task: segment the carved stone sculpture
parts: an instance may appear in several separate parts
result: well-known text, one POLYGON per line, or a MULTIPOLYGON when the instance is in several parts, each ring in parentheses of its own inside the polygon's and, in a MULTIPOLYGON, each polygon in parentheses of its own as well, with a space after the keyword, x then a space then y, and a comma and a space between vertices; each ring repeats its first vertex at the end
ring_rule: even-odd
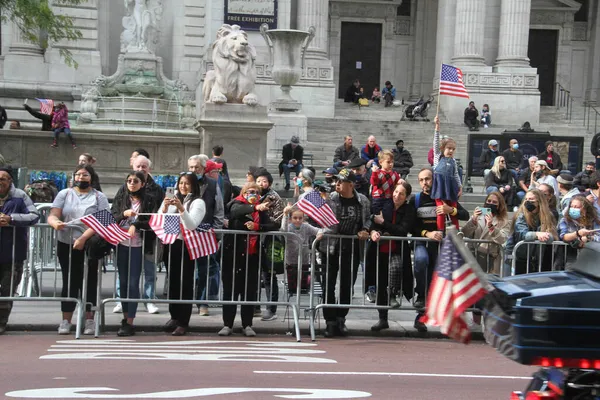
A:
POLYGON ((224 24, 218 31, 215 41, 212 46, 212 61, 215 69, 207 72, 203 87, 203 97, 205 102, 219 104, 228 103, 242 103, 252 106, 258 105, 258 99, 254 91, 256 79, 256 71, 255 67, 256 51, 254 47, 248 43, 247 34, 237 25, 224 24))
POLYGON ((122 53, 133 52, 151 53, 154 54, 159 40, 160 32, 158 23, 162 16, 163 5, 161 0, 124 0, 127 15, 123 19, 123 26, 125 29, 121 36, 121 49, 122 53))

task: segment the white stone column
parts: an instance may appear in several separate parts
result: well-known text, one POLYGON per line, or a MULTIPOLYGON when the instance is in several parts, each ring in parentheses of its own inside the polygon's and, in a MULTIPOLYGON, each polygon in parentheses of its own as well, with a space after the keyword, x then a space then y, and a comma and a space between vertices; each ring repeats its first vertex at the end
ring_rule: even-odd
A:
POLYGON ((17 24, 13 23, 12 26, 12 41, 9 50, 10 53, 14 53, 28 55, 39 55, 43 54, 43 50, 39 43, 32 43, 25 39, 23 33, 17 24))
POLYGON ((452 63, 459 66, 485 66, 483 54, 485 11, 485 2, 480 0, 457 0, 456 9, 456 28, 454 38, 454 55, 452 59, 452 63))
POLYGON ((501 11, 498 55, 495 66, 497 69, 530 68, 530 61, 528 57, 528 46, 531 6, 531 0, 502 0, 501 7, 501 11))
MULTIPOLYGON (((586 100, 589 104, 596 105, 600 103, 600 3, 595 7, 597 7, 593 25, 592 35, 591 39, 592 43, 590 58, 588 63, 589 67, 586 100)), ((592 23, 592 20, 587 23, 592 23)))
POLYGON ((441 63, 450 63, 454 52, 454 43, 457 0, 439 0, 438 8, 437 21, 436 44, 435 71, 433 79, 433 83, 434 89, 437 89, 439 83, 441 63))
POLYGON ((314 26, 316 30, 314 38, 310 44, 307 51, 306 58, 328 59, 328 35, 329 13, 329 0, 300 0, 298 3, 298 29, 307 31, 310 26, 314 26))
POLYGON ((11 42, 4 61, 4 80, 13 80, 34 82, 42 82, 48 80, 48 73, 44 58, 44 51, 39 43, 32 43, 27 41, 18 25, 12 22, 11 35, 11 42))

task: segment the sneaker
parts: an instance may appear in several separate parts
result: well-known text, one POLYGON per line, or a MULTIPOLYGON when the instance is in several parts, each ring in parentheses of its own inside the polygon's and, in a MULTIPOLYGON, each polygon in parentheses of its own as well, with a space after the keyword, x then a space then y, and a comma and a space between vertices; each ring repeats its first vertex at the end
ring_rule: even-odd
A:
POLYGON ((58 148, 58 145, 55 143, 54 143, 49 146, 53 148, 58 148))
POLYGON ((171 319, 163 326, 163 331, 170 333, 174 331, 177 327, 178 325, 178 321, 171 319))
POLYGON ((327 321, 326 329, 325 330, 323 335, 327 338, 332 338, 336 336, 338 332, 337 327, 337 325, 335 321, 327 321))
POLYGON ((209 310, 208 306, 204 305, 203 305, 199 307, 199 315, 202 316, 209 316, 209 310))
POLYGON ((370 303, 375 303, 376 299, 376 295, 375 291, 371 290, 368 290, 365 296, 366 301, 370 303))
POLYGON ((74 143, 72 146, 73 150, 77 149, 77 147, 74 143))
POLYGON ((420 310, 424 309, 425 307, 425 302, 419 295, 413 305, 415 309, 420 310))
POLYGON ((157 314, 159 313, 159 309, 155 304, 151 303, 146 303, 146 309, 149 314, 157 314))
POLYGON ((349 331, 346 325, 345 324, 345 318, 338 318, 337 321, 337 326, 338 332, 340 336, 348 336, 349 332, 349 331))
POLYGON ((133 326, 127 322, 126 318, 121 321, 121 326, 117 332, 117 336, 122 337, 132 336, 135 335, 135 331, 133 326))
POLYGON ((390 298, 390 307, 393 308, 400 308, 400 304, 397 299, 397 296, 395 295, 391 295, 390 298))
POLYGON ((254 313, 253 316, 256 317, 262 317, 262 312, 260 308, 261 307, 258 307, 254 309, 254 313))
POLYGON ((244 336, 249 337, 255 337, 256 335, 255 331, 253 330, 251 326, 246 326, 248 327, 243 328, 243 332, 244 336))
POLYGON ((262 315, 261 321, 272 321, 277 319, 278 317, 276 314, 267 309, 262 315))
POLYGON ((114 313, 122 313, 122 305, 120 302, 116 304, 112 311, 114 313))
POLYGON ((513 208, 513 212, 518 212, 519 208, 518 206, 514 206, 513 208))
POLYGON ((284 188, 284 189, 286 192, 290 190, 290 185, 288 184, 286 184, 284 188))
POLYGON ((230 327, 224 326, 218 333, 219 336, 229 336, 232 334, 232 330, 230 327))
POLYGON ((488 128, 490 127, 486 124, 485 123, 484 128, 488 128))
POLYGON ((86 335, 91 335, 95 334, 95 324, 94 319, 86 319, 83 334, 86 335))
POLYGON ((66 335, 70 334, 71 328, 72 328, 72 324, 67 320, 63 320, 60 324, 58 330, 58 334, 61 335, 66 335))

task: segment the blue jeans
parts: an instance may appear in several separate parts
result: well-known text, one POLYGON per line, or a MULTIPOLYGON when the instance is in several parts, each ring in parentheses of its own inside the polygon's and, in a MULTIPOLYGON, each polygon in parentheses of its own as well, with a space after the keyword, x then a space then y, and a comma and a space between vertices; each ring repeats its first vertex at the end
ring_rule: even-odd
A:
POLYGON ((600 170, 600 158, 596 158, 595 161, 596 170, 600 170))
POLYGON ((517 172, 517 171, 513 169, 509 169, 509 170, 511 173, 513 177, 515 183, 519 182, 518 181, 519 176, 519 172, 517 172))
POLYGON ((211 256, 202 257, 196 260, 196 286, 197 300, 214 300, 218 299, 220 276, 220 271, 218 262, 212 254, 211 256), (208 276, 208 291, 207 288, 207 274, 208 276))
POLYGON ((526 194, 526 192, 521 190, 517 192, 517 196, 519 200, 519 203, 523 203, 522 202, 526 194))
MULTIPOLYGON (((156 299, 155 293, 156 275, 156 267, 154 262, 149 260, 144 257, 144 266, 143 264, 144 272, 144 284, 143 299, 156 299)), ((121 277, 117 276, 116 285, 116 291, 117 297, 121 297, 120 294, 120 278, 121 277)))
POLYGON ((414 252, 414 272, 416 283, 415 291, 418 297, 424 301, 431 281, 437 259, 439 248, 438 243, 429 243, 427 244, 417 243, 414 252))
POLYGON ((490 187, 486 187, 486 192, 489 196, 490 193, 497 192, 499 191, 497 187, 493 186, 488 186, 490 187))
POLYGON ((290 184, 290 173, 291 171, 295 172, 295 173, 297 177, 303 167, 304 166, 300 163, 299 162, 296 166, 290 167, 286 164, 283 164, 283 169, 286 185, 289 186, 290 184))
MULTIPOLYGON (((278 284, 277 275, 263 268, 261 272, 266 294, 267 301, 273 302, 277 302, 279 299, 279 289, 278 284)), ((277 305, 271 305, 267 307, 274 315, 277 310, 277 305)))
POLYGON ((53 130, 54 134, 54 143, 55 145, 58 141, 59 135, 61 132, 64 132, 67 136, 73 145, 75 145, 75 141, 74 141, 73 137, 69 128, 57 128, 53 130))
MULTIPOLYGON (((140 299, 140 294, 139 286, 142 266, 142 260, 143 256, 141 247, 130 247, 119 245, 117 249, 117 262, 119 281, 123 283, 124 287, 127 288, 123 298, 140 299)), ((126 313, 128 318, 135 318, 137 310, 138 303, 132 302, 123 302, 122 305, 123 312, 126 313)))

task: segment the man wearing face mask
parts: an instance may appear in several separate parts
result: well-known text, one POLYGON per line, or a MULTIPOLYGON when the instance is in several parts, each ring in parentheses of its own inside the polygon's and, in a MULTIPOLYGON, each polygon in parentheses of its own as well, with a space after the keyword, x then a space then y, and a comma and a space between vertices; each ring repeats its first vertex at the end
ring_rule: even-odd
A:
POLYGON ((519 148, 519 142, 515 139, 511 139, 509 143, 509 148, 503 151, 502 154, 506 162, 506 166, 510 171, 513 176, 515 182, 518 180, 520 171, 523 164, 523 155, 519 148))
POLYGON ((592 178, 593 173, 596 171, 595 164, 592 160, 585 165, 585 170, 575 175, 574 180, 574 185, 582 192, 583 192, 595 187, 595 183, 592 178))
POLYGON ((560 211, 565 213, 569 206, 571 199, 576 195, 581 194, 578 188, 574 186, 574 179, 572 175, 566 174, 560 174, 557 180, 558 185, 561 196, 560 205, 560 211))
POLYGON ((325 184, 321 186, 323 186, 327 188, 329 193, 331 193, 336 190, 335 189, 335 176, 338 172, 336 168, 331 167, 324 170, 323 169, 323 173, 325 176, 325 184))
POLYGON ((400 140, 396 141, 396 149, 393 149, 392 151, 394 155, 394 163, 393 170, 399 173, 402 179, 406 179, 406 177, 409 173, 414 164, 413 163, 412 156, 410 152, 404 148, 404 142, 401 138, 400 140))
POLYGON ((352 161, 348 166, 354 174, 356 180, 355 183, 355 188, 357 192, 369 198, 370 194, 370 183, 367 177, 366 161, 361 158, 352 161))

